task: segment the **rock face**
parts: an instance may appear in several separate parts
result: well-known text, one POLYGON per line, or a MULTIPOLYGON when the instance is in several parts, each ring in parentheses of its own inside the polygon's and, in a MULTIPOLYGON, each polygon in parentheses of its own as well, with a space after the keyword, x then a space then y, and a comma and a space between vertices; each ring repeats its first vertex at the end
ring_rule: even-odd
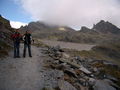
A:
POLYGON ((97 31, 90 29, 84 26, 82 27, 81 28, 80 32, 85 33, 95 34, 99 34, 97 31))
POLYGON ((0 26, 2 24, 7 28, 11 28, 9 20, 8 20, 4 18, 0 15, 0 26))
POLYGON ((0 17, 0 33, 1 31, 0 36, 0 40, 8 42, 10 41, 10 36, 13 30, 10 25, 10 24, 9 20, 6 19, 1 16, 0 17))
POLYGON ((101 20, 100 22, 95 25, 94 25, 92 29, 99 32, 104 33, 118 34, 120 34, 120 29, 111 23, 107 21, 106 23, 104 20, 101 20))
POLYGON ((0 57, 2 54, 1 53, 6 54, 8 52, 6 50, 10 47, 12 43, 11 38, 11 36, 13 29, 11 28, 9 20, 8 20, 4 18, 0 15, 0 46, 1 50, 0 55, 1 54, 0 57))

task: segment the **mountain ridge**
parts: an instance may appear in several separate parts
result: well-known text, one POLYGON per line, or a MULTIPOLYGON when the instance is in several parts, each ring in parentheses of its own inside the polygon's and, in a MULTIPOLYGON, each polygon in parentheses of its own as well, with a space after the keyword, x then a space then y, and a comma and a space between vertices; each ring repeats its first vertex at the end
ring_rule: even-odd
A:
POLYGON ((86 43, 99 43, 108 42, 112 42, 117 40, 118 42, 120 39, 120 29, 118 27, 107 21, 101 20, 101 21, 94 25, 93 26, 91 29, 85 26, 81 27, 81 29, 77 31, 76 31, 73 29, 69 27, 61 26, 50 26, 44 23, 40 22, 32 22, 25 26, 26 27, 22 27, 19 29, 23 31, 30 30, 33 32, 33 36, 37 38, 43 39, 54 40, 69 42, 86 43))

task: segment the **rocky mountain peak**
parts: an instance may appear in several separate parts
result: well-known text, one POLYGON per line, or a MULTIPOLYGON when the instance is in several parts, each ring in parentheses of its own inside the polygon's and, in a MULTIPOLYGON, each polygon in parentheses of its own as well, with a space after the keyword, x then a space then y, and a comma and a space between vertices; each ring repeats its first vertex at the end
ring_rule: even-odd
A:
POLYGON ((74 31, 72 28, 64 26, 62 26, 50 25, 43 22, 38 21, 36 22, 31 22, 27 25, 24 27, 19 28, 22 30, 27 30, 28 29, 32 31, 45 32, 54 32, 52 33, 56 32, 58 32, 62 31, 60 32, 69 31, 74 31))
POLYGON ((10 21, 2 17, 2 15, 0 15, 0 26, 4 25, 6 28, 11 28, 10 23, 10 21))
POLYGON ((94 25, 92 29, 99 32, 104 33, 109 33, 116 34, 120 34, 120 29, 111 23, 107 21, 102 20, 99 22, 95 25, 94 25))

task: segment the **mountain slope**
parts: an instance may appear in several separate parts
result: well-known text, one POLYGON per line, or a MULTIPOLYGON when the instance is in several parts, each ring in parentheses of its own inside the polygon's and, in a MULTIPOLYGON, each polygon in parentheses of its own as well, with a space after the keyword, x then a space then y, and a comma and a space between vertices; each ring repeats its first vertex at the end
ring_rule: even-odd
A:
POLYGON ((7 54, 8 48, 9 50, 12 44, 11 37, 10 37, 14 29, 12 28, 11 28, 9 20, 8 20, 4 18, 0 15, 0 57, 3 56, 5 55, 3 54, 7 55, 8 53, 7 54))

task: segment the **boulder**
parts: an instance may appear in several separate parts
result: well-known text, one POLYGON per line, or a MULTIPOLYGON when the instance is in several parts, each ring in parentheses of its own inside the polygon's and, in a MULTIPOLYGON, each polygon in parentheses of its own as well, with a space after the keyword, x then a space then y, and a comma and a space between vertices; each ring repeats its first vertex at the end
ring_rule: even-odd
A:
POLYGON ((117 90, 115 88, 110 85, 108 85, 110 84, 102 80, 96 80, 95 85, 93 87, 94 90, 117 90))
POLYGON ((75 87, 68 82, 63 80, 60 80, 58 83, 58 85, 60 89, 61 90, 77 90, 75 87))
POLYGON ((81 65, 79 69, 85 73, 87 74, 91 74, 91 72, 87 69, 81 65))

